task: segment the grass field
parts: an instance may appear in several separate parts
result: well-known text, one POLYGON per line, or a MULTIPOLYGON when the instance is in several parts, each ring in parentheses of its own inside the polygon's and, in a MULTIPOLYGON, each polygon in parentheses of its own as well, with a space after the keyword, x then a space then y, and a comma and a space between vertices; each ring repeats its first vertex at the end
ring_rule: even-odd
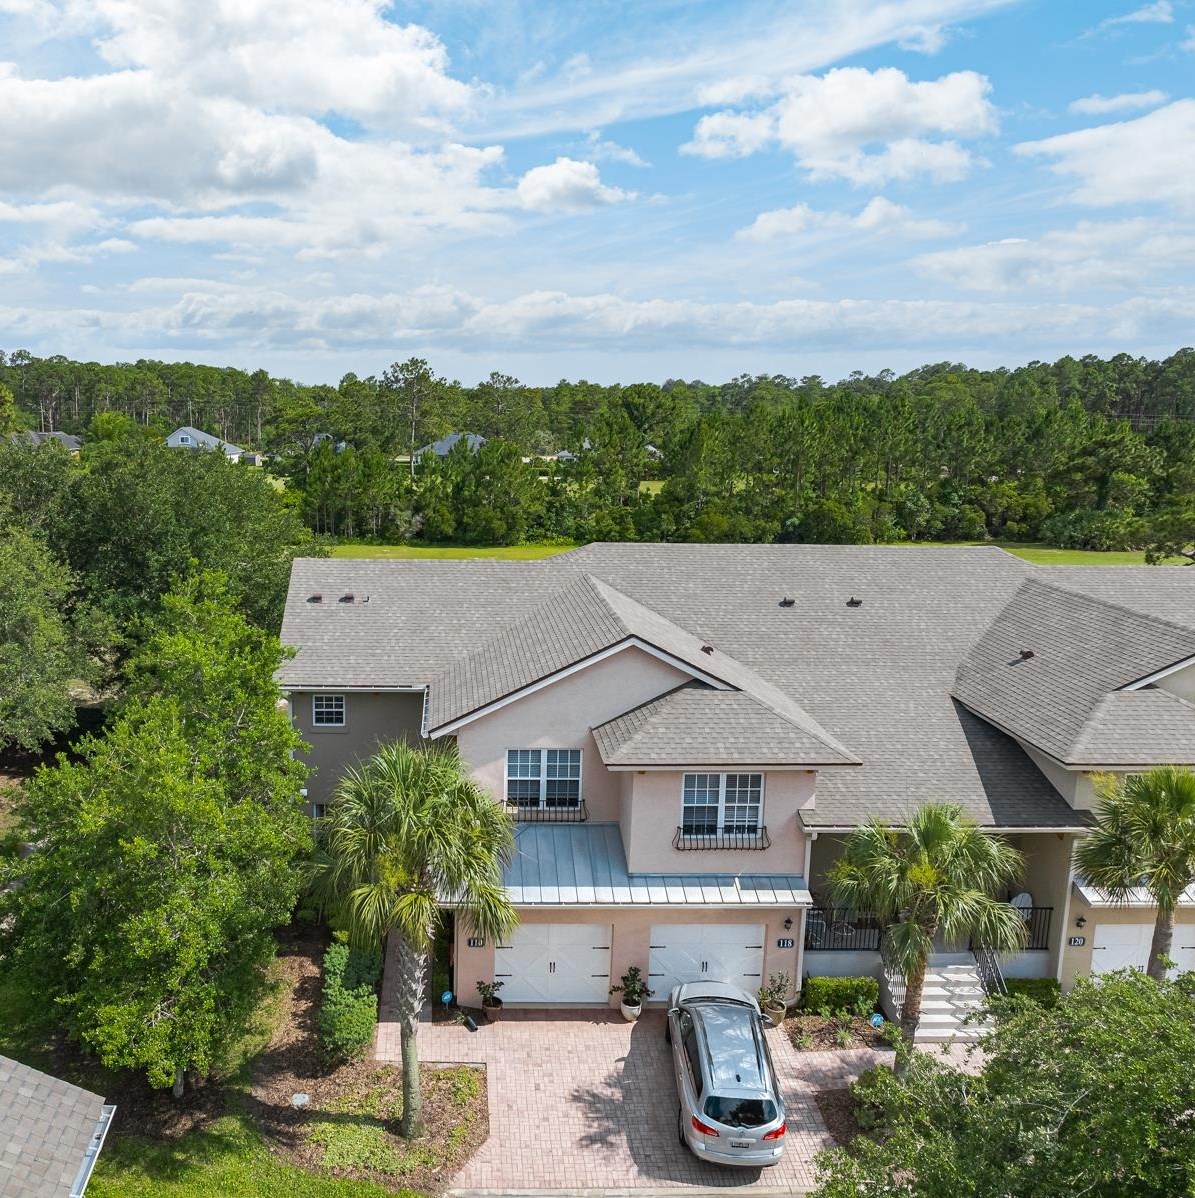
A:
MULTIPOLYGON (((394 559, 443 559, 490 558, 502 560, 533 560, 549 557, 576 547, 571 544, 530 545, 495 547, 458 546, 386 545, 358 543, 345 543, 331 547, 332 557, 394 559)), ((1107 552, 1065 549, 1020 543, 1002 545, 1009 552, 1035 565, 1101 565, 1112 566, 1145 564, 1143 551, 1115 551, 1107 552)), ((910 549, 922 547, 929 543, 907 544, 903 546, 910 549)), ((1184 559, 1174 559, 1170 564, 1178 565, 1185 564, 1184 559)))

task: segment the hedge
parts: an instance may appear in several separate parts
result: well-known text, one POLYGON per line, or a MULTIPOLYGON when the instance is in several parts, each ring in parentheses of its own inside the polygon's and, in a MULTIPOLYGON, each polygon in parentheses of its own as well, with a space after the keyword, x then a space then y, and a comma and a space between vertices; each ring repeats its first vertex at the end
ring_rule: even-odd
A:
POLYGON ((327 1062, 346 1061, 362 1055, 372 1043, 377 1017, 378 1002, 376 988, 381 971, 381 956, 377 951, 365 952, 334 942, 326 951, 323 964, 324 976, 320 1006, 316 1020, 321 1053, 327 1062))
POLYGON ((802 988, 802 1006, 805 1010, 814 1012, 826 1009, 836 1012, 847 1010, 854 1012, 864 1003, 869 1011, 877 1005, 879 994, 879 983, 874 977, 861 976, 857 977, 807 977, 802 988))
POLYGON ((1061 994, 1060 984, 1054 978, 1008 978, 1005 983, 1009 996, 1022 995, 1027 996, 1048 1009, 1057 1005, 1061 994))

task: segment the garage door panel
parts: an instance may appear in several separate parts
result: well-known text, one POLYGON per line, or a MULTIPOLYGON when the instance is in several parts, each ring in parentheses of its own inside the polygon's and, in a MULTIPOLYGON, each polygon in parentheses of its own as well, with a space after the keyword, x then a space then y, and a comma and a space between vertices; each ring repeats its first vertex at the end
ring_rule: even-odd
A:
POLYGON ((1100 974, 1128 968, 1145 969, 1152 939, 1153 927, 1152 923, 1123 924, 1101 923, 1094 928, 1092 956, 1092 974, 1100 974))
POLYGON ((765 930, 763 925, 703 924, 662 924, 651 927, 648 979, 656 1001, 666 1001, 672 987, 686 982, 707 981, 726 981, 754 993, 762 981, 765 930))
POLYGON ((569 924, 530 924, 519 926, 507 942, 498 943, 495 952, 495 979, 505 983, 500 996, 509 1003, 550 1003, 605 1004, 608 998, 610 961, 611 925, 569 924))

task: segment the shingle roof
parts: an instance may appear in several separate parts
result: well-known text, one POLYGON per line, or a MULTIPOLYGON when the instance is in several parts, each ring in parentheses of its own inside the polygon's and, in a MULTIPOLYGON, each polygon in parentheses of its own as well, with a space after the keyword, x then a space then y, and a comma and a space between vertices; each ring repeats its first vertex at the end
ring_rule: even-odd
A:
POLYGON ((843 764, 842 756, 809 731, 776 712, 751 695, 739 691, 715 689, 696 683, 674 689, 591 730, 603 760, 607 766, 806 765, 843 764))
POLYGON ((421 456, 425 453, 430 452, 440 457, 446 456, 463 438, 470 452, 476 452, 479 448, 487 443, 487 438, 478 434, 470 433, 451 433, 438 440, 428 444, 416 450, 416 457, 421 456))
POLYGON ((1195 760, 1195 741, 1183 713, 1165 706, 1119 701, 1109 706, 1104 703, 1109 694, 1186 658, 1195 657, 1195 630, 1032 578, 1024 582, 959 666, 953 693, 966 707, 1066 764, 1080 765, 1108 759, 1091 756, 1107 747, 1124 746, 1129 732, 1115 729, 1115 718, 1134 718, 1139 728, 1147 709, 1165 713, 1165 722, 1153 730, 1151 744, 1166 753, 1162 760, 1195 760), (1175 734, 1173 741, 1160 739, 1167 730, 1175 734))
POLYGON ((1151 687, 1133 691, 1118 691, 1106 696, 1097 703, 1071 750, 1074 762, 1094 766, 1126 766, 1145 767, 1162 764, 1195 765, 1195 706, 1172 693, 1151 687))
POLYGON ((102 1141, 112 1108, 106 1108, 101 1097, 5 1057, 0 1057, 0 1198, 66 1198, 74 1192, 77 1180, 84 1185, 102 1141))
POLYGON ((197 445, 211 449, 222 448, 226 455, 231 456, 238 455, 244 452, 240 447, 191 426, 181 426, 169 434, 171 438, 176 437, 180 434, 187 434, 197 445))
POLYGON ((869 816, 899 820, 922 801, 956 800, 983 826, 1077 827, 1090 817, 1071 809, 1014 740, 969 711, 951 696, 957 668, 1026 578, 1061 578, 1067 587, 1171 618, 1195 631, 1195 570, 1154 567, 1036 568, 996 548, 759 545, 597 544, 541 561, 300 559, 294 565, 281 638, 300 652, 279 671, 282 684, 295 689, 423 685, 588 574, 696 637, 799 706, 799 710, 862 761, 862 766, 819 773, 816 808, 802 810, 802 820, 814 827, 844 827, 869 816), (341 605, 327 600, 347 590, 372 597, 369 605, 341 605), (322 606, 305 603, 316 590, 325 596, 322 606))
POLYGON ((516 851, 503 876, 509 899, 519 906, 560 905, 736 904, 746 906, 781 905, 808 905, 813 901, 802 875, 702 874, 630 874, 627 869, 620 832, 616 823, 555 824, 525 824, 516 832, 516 851))
POLYGON ((79 451, 82 447, 82 439, 78 436, 59 431, 42 432, 42 431, 29 430, 24 432, 12 433, 10 439, 15 442, 25 441, 37 447, 49 441, 55 441, 71 452, 79 451))

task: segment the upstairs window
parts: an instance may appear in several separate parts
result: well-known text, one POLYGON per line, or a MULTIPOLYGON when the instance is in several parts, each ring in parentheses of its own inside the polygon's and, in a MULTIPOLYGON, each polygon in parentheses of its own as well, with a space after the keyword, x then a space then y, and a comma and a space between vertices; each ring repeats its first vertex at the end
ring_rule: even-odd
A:
POLYGON ((686 836, 755 835, 761 829, 763 774, 727 774, 693 773, 684 775, 682 805, 682 834, 686 836))
POLYGON ((189 444, 191 440, 190 436, 186 434, 181 434, 178 439, 179 444, 189 444))
POLYGON ((507 751, 506 786, 506 800, 508 804, 520 807, 579 807, 581 799, 581 749, 513 749, 507 751))
POLYGON ((314 694, 312 698, 312 724, 316 727, 343 727, 345 723, 345 699, 343 695, 333 694, 314 694))

